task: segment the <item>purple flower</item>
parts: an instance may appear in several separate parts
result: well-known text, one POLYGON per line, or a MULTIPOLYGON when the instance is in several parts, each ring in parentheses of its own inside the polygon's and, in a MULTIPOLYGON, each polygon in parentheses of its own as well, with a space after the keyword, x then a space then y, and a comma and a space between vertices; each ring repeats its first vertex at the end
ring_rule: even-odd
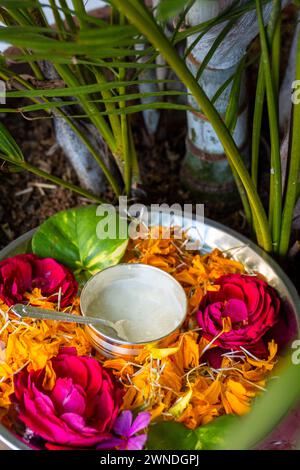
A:
POLYGON ((122 412, 116 420, 113 429, 114 433, 118 436, 107 440, 96 446, 98 450, 118 449, 119 450, 142 450, 147 440, 147 434, 136 434, 148 427, 151 417, 150 413, 146 412, 142 412, 138 414, 135 420, 133 420, 133 415, 131 411, 127 410, 122 412))

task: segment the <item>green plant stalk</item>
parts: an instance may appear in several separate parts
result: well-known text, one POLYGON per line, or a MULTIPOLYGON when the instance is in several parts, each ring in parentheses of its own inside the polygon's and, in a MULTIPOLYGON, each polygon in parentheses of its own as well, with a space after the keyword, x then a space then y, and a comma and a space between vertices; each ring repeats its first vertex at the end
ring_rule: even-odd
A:
MULTIPOLYGON (((132 174, 131 169, 131 164, 130 145, 129 141, 128 122, 128 118, 126 114, 121 114, 121 120, 122 138, 123 144, 122 149, 123 147, 124 165, 124 174, 125 186, 126 194, 130 196, 131 186, 131 178, 132 174)), ((120 108, 122 109, 126 107, 125 101, 120 103, 120 108)))
MULTIPOLYGON (((30 25, 30 19, 29 19, 23 16, 21 12, 11 11, 6 10, 5 13, 6 13, 5 18, 3 15, 3 19, 6 25, 7 25, 11 24, 11 20, 9 19, 9 15, 13 21, 22 26, 23 25, 30 25)), ((38 65, 34 62, 30 62, 29 65, 31 68, 35 76, 38 80, 43 80, 44 78, 42 73, 38 65)), ((25 49, 21 48, 20 47, 21 52, 22 52, 26 55, 31 55, 30 51, 26 51, 25 49)))
POLYGON ((280 72, 280 64, 281 42, 281 0, 273 0, 275 13, 276 17, 273 38, 271 38, 272 44, 272 68, 274 84, 274 89, 277 96, 279 92, 280 72))
POLYGON ((131 125, 129 123, 129 138, 130 152, 132 164, 131 170, 132 172, 132 188, 136 188, 138 183, 140 182, 140 174, 138 161, 138 157, 136 151, 131 125))
POLYGON ((10 16, 17 24, 22 25, 31 25, 32 23, 30 17, 26 16, 20 9, 6 9, 5 11, 9 13, 10 16))
MULTIPOLYGON (((280 20, 281 22, 281 0, 272 0, 273 6, 269 25, 268 30, 268 41, 269 51, 271 51, 271 66, 273 82, 274 92, 274 96, 277 96, 277 100, 275 104, 276 105, 277 115, 279 115, 278 102, 279 83, 280 63, 281 27, 280 20)), ((273 224, 273 219, 275 199, 274 196, 274 186, 270 183, 269 208, 269 222, 271 227, 273 224)), ((271 143, 271 165, 272 163, 272 141, 271 143)), ((270 177, 272 179, 272 172, 270 177)))
POLYGON ((87 16, 84 3, 82 0, 72 0, 73 6, 81 28, 87 26, 88 26, 85 20, 86 15, 87 16))
POLYGON ((243 76, 243 72, 245 67, 246 57, 243 57, 240 62, 234 75, 234 77, 227 107, 224 120, 227 127, 232 135, 235 129, 238 118, 238 111, 239 107, 240 97, 241 84, 243 76))
MULTIPOLYGON (((129 139, 128 118, 125 113, 120 116, 121 121, 122 143, 123 156, 124 160, 124 177, 126 194, 130 195, 131 187, 131 178, 132 174, 131 169, 131 163, 130 146, 129 139)), ((126 74, 125 69, 121 67, 119 70, 119 75, 118 77, 120 81, 125 80, 126 74)), ((120 25, 124 25, 126 21, 124 14, 121 13, 119 16, 119 21, 120 25)), ((120 100, 119 104, 119 108, 123 111, 126 107, 126 103, 124 100, 120 100)), ((127 93, 125 87, 121 87, 118 91, 119 91, 119 95, 123 95, 127 93)))
POLYGON ((70 14, 69 8, 66 2, 66 0, 59 0, 60 5, 65 15, 66 21, 71 32, 76 33, 77 29, 77 28, 71 13, 70 14))
MULTIPOLYGON (((100 132, 114 156, 118 157, 116 154, 116 144, 114 136, 106 121, 104 117, 99 114, 98 110, 96 105, 90 101, 87 96, 83 95, 79 97, 81 105, 93 123, 100 132)), ((79 86, 78 80, 67 65, 60 64, 54 63, 53 65, 58 73, 68 86, 79 86)), ((75 11, 77 12, 78 18, 82 15, 85 16, 86 14, 85 8, 83 2, 80 0, 74 0, 73 3, 75 11)))
MULTIPOLYGON (((89 100, 88 96, 83 95, 79 97, 80 103, 87 115, 103 137, 115 158, 118 164, 120 164, 121 155, 118 149, 115 137, 112 131, 108 125, 104 117, 100 114, 96 105, 89 100)), ((62 64, 54 63, 55 69, 68 86, 79 86, 78 78, 73 73, 68 66, 62 64)), ((81 0, 74 0, 73 2, 74 8, 77 14, 81 28, 82 27, 86 26, 86 22, 81 17, 86 15, 84 4, 81 0)), ((113 188, 117 195, 120 192, 117 188, 116 182, 113 183, 113 188)), ((84 82, 80 69, 76 71, 79 73, 79 80, 84 82)), ((112 176, 106 168, 105 176, 111 178, 112 176)))
MULTIPOLYGON (((88 96, 84 95, 78 95, 78 99, 86 113, 99 131, 107 143, 114 156, 116 152, 116 142, 111 130, 108 125, 105 119, 100 115, 96 106, 90 101, 88 96)), ((54 63, 55 68, 60 76, 69 87, 78 87, 79 85, 77 78, 74 76, 68 67, 60 64, 54 63)))
POLYGON ((280 146, 279 132, 278 115, 278 105, 276 104, 275 93, 269 54, 268 42, 263 17, 261 0, 256 0, 256 8, 258 19, 262 52, 262 57, 265 81, 269 119, 271 146, 271 163, 270 186, 269 220, 271 224, 273 247, 273 251, 277 252, 279 247, 281 228, 282 204, 282 192, 281 169, 280 146))
MULTIPOLYGON (((258 181, 258 177, 259 155, 260 145, 261 127, 265 95, 266 86, 265 88, 264 67, 262 57, 260 59, 257 81, 255 100, 254 113, 253 120, 252 141, 251 175, 255 186, 257 189, 258 181)), ((275 39, 276 34, 280 33, 280 27, 278 29, 278 22, 280 26, 281 11, 281 6, 279 0, 273 0, 273 7, 268 27, 267 29, 269 46, 272 46, 272 67, 274 74, 274 81, 277 76, 277 88, 275 88, 278 92, 279 84, 278 86, 279 79, 278 56, 276 60, 275 58, 278 54, 278 50, 275 49, 278 45, 278 38, 275 39)))
MULTIPOLYGON (((241 180, 235 168, 231 163, 230 165, 237 187, 243 206, 245 214, 246 219, 249 226, 250 228, 252 225, 252 213, 250 204, 245 189, 241 180)), ((257 235, 258 239, 258 243, 262 243, 262 239, 258 237, 260 237, 259 231, 257 235)))
MULTIPOLYGON (((288 250, 292 223, 293 213, 295 205, 299 196, 299 182, 298 182, 300 167, 300 141, 299 137, 300 121, 300 104, 293 104, 293 115, 291 144, 290 161, 284 207, 283 213, 279 251, 280 256, 285 256, 288 250)), ((296 59, 296 75, 295 80, 300 80, 300 34, 299 32, 296 59)))
MULTIPOLYGON (((104 138, 114 156, 118 164, 120 158, 120 154, 117 150, 115 138, 104 117, 99 114, 97 106, 92 102, 90 102, 87 96, 83 95, 79 98, 80 103, 87 115, 104 138)), ((92 146, 89 141, 69 117, 63 112, 61 114, 75 132, 80 135, 81 140, 83 141, 94 157, 108 180, 117 196, 120 194, 120 190, 115 179, 92 146)), ((56 70, 68 86, 78 86, 78 79, 73 74, 68 66, 56 64, 54 63, 56 70)), ((83 2, 80 0, 73 1, 75 11, 76 11, 80 22, 80 16, 87 16, 83 2)), ((56 15, 54 20, 58 21, 57 27, 63 29, 64 25, 56 15)), ((82 80, 84 85, 84 80, 82 76, 80 68, 77 71, 79 75, 79 80, 82 80)), ((79 26, 85 26, 85 21, 81 21, 79 26)))
POLYGON ((186 16, 194 4, 196 0, 189 0, 186 7, 180 14, 172 35, 170 39, 171 42, 173 43, 175 40, 178 32, 184 23, 186 16))
MULTIPOLYGON (((245 65, 246 58, 244 57, 240 62, 236 71, 233 81, 232 87, 230 93, 228 105, 226 111, 224 120, 227 127, 229 131, 233 134, 235 129, 238 116, 238 112, 240 93, 240 87, 244 69, 245 65)), ((252 225, 252 214, 251 209, 246 192, 238 174, 232 164, 230 164, 231 169, 238 188, 239 194, 243 204, 246 220, 250 228, 252 225)))
POLYGON ((251 174, 254 186, 257 188, 258 184, 258 169, 259 163, 260 143, 261 129, 265 92, 265 87, 264 68, 262 60, 260 60, 257 79, 255 101, 253 118, 252 141, 252 146, 251 153, 252 151, 251 162, 251 174))
MULTIPOLYGON (((122 140, 122 135, 120 122, 119 117, 115 115, 109 113, 116 109, 115 104, 111 102, 104 101, 106 111, 110 114, 108 116, 109 118, 110 124, 118 146, 120 148, 122 140)), ((94 68, 92 73, 96 76, 97 83, 106 83, 105 77, 102 72, 98 69, 94 68)), ((111 100, 113 96, 110 90, 105 90, 101 92, 103 100, 111 100)))
POLYGON ((82 196, 94 201, 101 203, 106 202, 102 200, 102 199, 88 191, 81 188, 71 183, 67 182, 60 178, 50 174, 24 161, 16 162, 15 160, 11 159, 7 156, 0 154, 0 158, 20 168, 54 183, 60 186, 70 190, 79 194, 82 196))
POLYGON ((177 53, 173 46, 153 20, 149 12, 140 4, 135 0, 129 0, 125 3, 121 0, 110 0, 110 2, 126 15, 131 22, 137 27, 162 54, 184 84, 193 95, 199 106, 210 121, 220 140, 227 155, 229 161, 235 169, 239 176, 246 191, 250 203, 253 216, 257 218, 258 224, 257 223, 258 237, 262 247, 267 251, 272 251, 272 242, 269 230, 267 218, 261 201, 255 187, 243 162, 233 139, 219 114, 193 76, 177 53), (144 15, 139 14, 142 7, 144 11, 144 15))
POLYGON ((59 12, 59 11, 55 3, 55 0, 50 0, 50 4, 52 12, 54 16, 57 32, 59 39, 63 40, 65 39, 64 28, 64 24, 59 12))
POLYGON ((46 18, 41 5, 40 2, 37 1, 36 6, 35 8, 28 9, 28 14, 30 17, 33 25, 44 26, 48 25, 47 24, 46 18))

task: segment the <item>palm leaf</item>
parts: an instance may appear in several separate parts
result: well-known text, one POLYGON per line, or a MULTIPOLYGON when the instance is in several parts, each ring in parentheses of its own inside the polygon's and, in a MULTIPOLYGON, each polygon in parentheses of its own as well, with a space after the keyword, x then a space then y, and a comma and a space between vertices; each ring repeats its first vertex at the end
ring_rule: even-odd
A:
POLYGON ((20 148, 17 144, 14 139, 8 131, 0 121, 0 149, 1 153, 10 157, 11 161, 11 163, 16 163, 24 161, 24 157, 22 152, 20 148))

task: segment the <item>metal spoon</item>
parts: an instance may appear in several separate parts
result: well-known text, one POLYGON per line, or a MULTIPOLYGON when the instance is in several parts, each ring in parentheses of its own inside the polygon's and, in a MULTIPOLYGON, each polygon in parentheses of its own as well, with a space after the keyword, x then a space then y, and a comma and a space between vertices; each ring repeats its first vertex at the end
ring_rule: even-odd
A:
POLYGON ((109 329, 113 331, 113 335, 119 339, 126 340, 122 323, 127 320, 120 320, 115 323, 108 320, 103 319, 95 317, 83 316, 79 316, 62 312, 51 310, 44 309, 27 305, 20 304, 16 304, 11 307, 11 311, 20 317, 25 318, 33 318, 47 320, 55 320, 65 322, 77 323, 82 324, 91 324, 95 326, 104 326, 109 329))

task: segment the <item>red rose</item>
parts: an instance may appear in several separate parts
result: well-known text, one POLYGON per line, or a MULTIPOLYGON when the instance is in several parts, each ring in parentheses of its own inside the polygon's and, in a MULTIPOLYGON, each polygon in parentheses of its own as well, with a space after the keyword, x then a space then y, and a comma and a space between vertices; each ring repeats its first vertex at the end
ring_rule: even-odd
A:
POLYGON ((254 276, 235 274, 231 274, 220 277, 215 283, 220 286, 220 290, 209 292, 203 299, 200 305, 200 309, 197 315, 197 319, 205 337, 210 341, 222 332, 224 318, 229 317, 231 321, 232 327, 231 331, 222 333, 214 343, 221 348, 227 350, 237 350, 241 346, 259 356, 264 356, 266 352, 266 346, 263 340, 264 335, 279 321, 280 300, 275 290, 264 281, 254 276))
POLYGON ((40 288, 43 296, 48 297, 53 301, 57 301, 59 289, 61 289, 61 307, 65 307, 71 304, 74 297, 77 293, 78 285, 72 272, 52 258, 42 259, 33 254, 21 254, 4 260, 0 262, 0 298, 9 306, 23 301, 25 292, 31 290, 36 287, 40 288))
POLYGON ((45 369, 29 372, 25 368, 14 377, 14 384, 15 392, 11 399, 19 406, 20 413, 19 417, 31 431, 45 440, 47 448, 52 449, 93 447, 112 436, 110 432, 116 419, 122 400, 122 390, 118 384, 107 371, 103 369, 99 362, 94 358, 77 356, 76 348, 63 348, 58 356, 52 359, 52 366, 56 374, 56 381, 54 387, 51 391, 44 389, 43 382, 45 375, 45 369))
POLYGON ((4 260, 0 262, 0 298, 9 306, 19 302, 22 302, 24 293, 32 288, 32 263, 36 256, 32 254, 21 254, 4 260))

